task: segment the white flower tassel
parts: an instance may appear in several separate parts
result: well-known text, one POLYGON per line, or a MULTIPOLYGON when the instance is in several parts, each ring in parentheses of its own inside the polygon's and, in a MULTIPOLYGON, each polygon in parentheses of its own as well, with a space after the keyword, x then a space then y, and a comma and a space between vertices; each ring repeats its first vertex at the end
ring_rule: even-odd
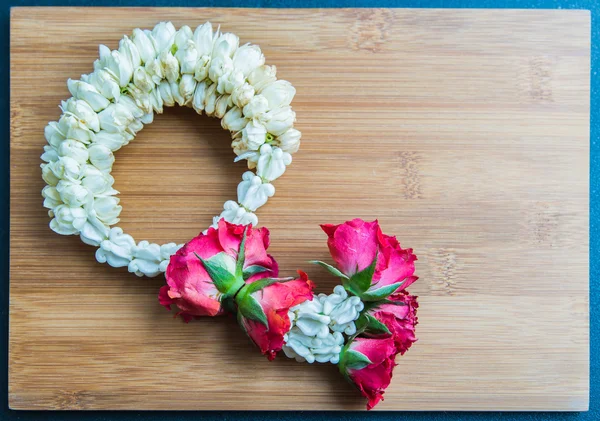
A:
POLYGON ((290 331, 284 337, 285 343, 283 350, 286 356, 300 362, 329 362, 335 364, 339 363, 339 355, 344 343, 344 337, 342 333, 349 335, 356 333, 355 323, 364 307, 359 297, 353 296, 349 297, 343 286, 337 285, 331 295, 321 294, 314 297, 312 301, 306 301, 290 309, 289 314, 291 325, 290 331))

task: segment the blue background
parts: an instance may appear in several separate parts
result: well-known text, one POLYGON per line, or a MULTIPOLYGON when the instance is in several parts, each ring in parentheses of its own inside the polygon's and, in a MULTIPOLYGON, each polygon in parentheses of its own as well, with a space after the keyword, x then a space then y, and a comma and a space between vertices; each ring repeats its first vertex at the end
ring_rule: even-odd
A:
MULTIPOLYGON (((1 29, 0 42, 2 62, 0 66, 0 80, 4 94, 0 106, 0 128, 5 140, 0 155, 0 203, 6 203, 0 207, 0 242, 2 249, 0 260, 4 282, 0 291, 1 316, 0 321, 0 420, 147 420, 247 420, 260 419, 317 421, 326 420, 390 420, 394 419, 443 421, 460 420, 523 420, 534 421, 545 420, 600 421, 600 407, 598 400, 600 385, 600 376, 598 372, 600 327, 598 323, 600 300, 600 261, 598 257, 600 205, 598 199, 600 161, 598 155, 600 146, 598 142, 600 118, 598 111, 600 82, 598 78, 600 30, 597 24, 600 17, 600 0, 574 1, 539 0, 535 1, 455 0, 412 1, 396 0, 213 0, 206 1, 172 0, 149 1, 145 0, 115 1, 106 0, 84 1, 64 1, 43 0, 39 1, 8 1, 0 6, 1 29), (590 224, 590 346, 591 350, 590 411, 583 413, 509 413, 403 412, 169 412, 129 412, 121 411, 65 412, 15 411, 8 410, 8 302, 9 210, 8 206, 9 194, 9 16, 11 6, 126 6, 239 7, 366 7, 499 8, 589 9, 592 17, 591 97, 590 224)), ((240 391, 240 393, 252 393, 252 391, 240 391)), ((410 400, 410 392, 405 397, 410 400)))

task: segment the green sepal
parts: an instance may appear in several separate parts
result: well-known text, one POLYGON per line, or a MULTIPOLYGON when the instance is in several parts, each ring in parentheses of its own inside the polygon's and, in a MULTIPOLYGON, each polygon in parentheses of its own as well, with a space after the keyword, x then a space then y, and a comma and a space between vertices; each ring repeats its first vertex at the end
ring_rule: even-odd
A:
POLYGON ((238 299, 236 299, 239 314, 248 319, 253 320, 259 322, 268 327, 268 322, 267 317, 264 311, 257 300, 250 294, 244 294, 240 298, 238 293, 238 299))
POLYGON ((176 44, 173 44, 170 50, 171 54, 175 55, 178 50, 178 48, 176 44))
POLYGON ((240 327, 244 332, 245 333, 248 335, 247 329, 246 328, 243 322, 243 316, 241 312, 239 310, 236 315, 237 320, 240 327))
POLYGON ((264 272, 270 272, 271 270, 262 266, 258 265, 252 265, 243 269, 243 279, 246 280, 250 278, 252 276, 259 273, 264 272))
POLYGON ((340 278, 348 280, 349 278, 344 274, 336 268, 324 262, 316 260, 313 260, 308 263, 317 264, 326 269, 333 275, 340 278))
POLYGON ((231 257, 224 252, 221 252, 208 259, 204 259, 196 253, 194 253, 201 262, 217 289, 222 293, 228 295, 234 294, 244 283, 242 279, 237 277, 232 273, 235 263, 231 257))
POLYGON ((393 284, 382 287, 373 291, 366 292, 361 295, 361 299, 364 301, 378 301, 386 298, 400 288, 404 282, 403 280, 402 282, 398 282, 393 284))
POLYGON ((273 284, 281 282, 282 283, 294 278, 264 278, 253 282, 246 285, 243 290, 243 294, 246 295, 252 294, 265 288, 273 284))
POLYGON ((365 331, 369 333, 376 334, 385 334, 390 335, 391 333, 388 327, 373 316, 368 314, 367 313, 368 323, 365 331))
POLYGON ((344 364, 343 364, 346 369, 350 369, 359 370, 373 363, 368 357, 361 353, 350 349, 349 349, 344 352, 344 364))
POLYGON ((345 288, 349 291, 358 296, 362 298, 364 293, 370 288, 375 270, 377 262, 378 256, 378 252, 377 252, 371 264, 367 267, 361 271, 354 274, 348 279, 342 281, 345 288))
POLYGON ((237 278, 243 279, 243 269, 245 261, 245 245, 247 236, 247 232, 248 226, 245 226, 241 243, 240 244, 239 252, 237 258, 235 274, 237 278))

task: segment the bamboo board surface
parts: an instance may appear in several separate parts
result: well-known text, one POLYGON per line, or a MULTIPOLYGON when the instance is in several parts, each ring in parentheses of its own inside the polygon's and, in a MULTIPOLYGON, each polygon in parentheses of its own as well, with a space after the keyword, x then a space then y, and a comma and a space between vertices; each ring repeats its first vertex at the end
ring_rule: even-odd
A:
MULTIPOLYGON (((332 365, 300 364, 281 356, 269 363, 229 318, 207 319, 184 325, 157 304, 157 294, 164 278, 145 279, 95 262, 94 249, 73 238, 52 233, 40 194, 43 184, 39 166, 46 122, 59 118, 58 103, 69 96, 65 80, 90 72, 100 43, 115 49, 120 38, 136 27, 149 28, 162 19, 194 27, 208 20, 263 48, 269 64, 277 64, 279 77, 292 81, 298 91, 293 103, 304 142, 285 175, 274 183, 278 192, 258 213, 260 223, 271 229, 271 249, 285 276, 302 267, 325 293, 337 283, 320 268, 307 265, 309 259, 331 261, 319 223, 337 223, 356 217, 379 220, 385 232, 397 234, 402 246, 415 248, 419 281, 409 289, 420 297, 418 343, 401 359, 380 410, 585 410, 588 406, 589 361, 588 314, 588 224, 590 15, 587 11, 509 10, 416 10, 338 9, 332 10, 13 8, 11 14, 11 239, 9 402, 16 409, 363 409, 364 402, 332 365)), ((184 242, 208 226, 225 201, 233 198, 245 164, 234 164, 228 134, 214 121, 189 109, 171 108, 118 153, 113 173, 123 206, 121 226, 137 240, 184 242)))

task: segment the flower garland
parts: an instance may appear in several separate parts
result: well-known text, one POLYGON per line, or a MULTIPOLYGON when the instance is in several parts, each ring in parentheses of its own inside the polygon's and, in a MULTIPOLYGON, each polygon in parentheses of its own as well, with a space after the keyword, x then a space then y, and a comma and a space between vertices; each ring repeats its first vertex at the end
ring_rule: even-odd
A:
POLYGON ((175 314, 187 322, 197 317, 236 314, 240 327, 271 361, 281 349, 286 356, 300 362, 336 363, 344 377, 358 388, 368 400, 367 408, 371 409, 380 401, 391 380, 396 356, 404 354, 416 340, 415 336, 417 297, 408 295, 406 288, 416 281, 414 262, 416 258, 411 249, 402 249, 396 238, 382 233, 377 221, 371 222, 356 219, 339 225, 321 225, 328 236, 328 246, 336 266, 314 261, 342 280, 330 295, 312 293, 314 285, 302 270, 297 278, 278 278, 279 270, 277 262, 267 251, 270 242, 268 229, 232 224, 223 220, 186 244, 172 256, 165 275, 167 284, 160 289, 159 302, 168 309, 175 304, 180 310, 175 314))
POLYGON ((368 410, 380 401, 391 380, 396 356, 404 354, 415 341, 417 298, 405 291, 416 279, 412 249, 402 249, 395 237, 383 234, 377 221, 352 220, 339 225, 322 225, 335 266, 319 261, 313 261, 341 280, 330 295, 313 293, 313 284, 302 270, 297 278, 278 278, 279 270, 276 260, 268 254, 269 230, 257 227, 256 211, 276 192, 271 182, 282 176, 300 142, 301 133, 292 127, 296 117, 290 106, 296 91, 288 81, 276 79, 276 66, 267 66, 260 47, 247 44, 240 47, 238 36, 213 30, 208 21, 193 32, 187 25, 178 30, 169 22, 160 22, 152 31, 137 29, 120 41, 118 51, 100 45, 100 58, 94 62, 94 72, 67 83, 73 97, 61 103, 62 117, 46 126, 42 169, 44 206, 49 209, 50 228, 61 235, 79 235, 84 243, 97 247, 96 260, 114 267, 124 267, 139 276, 155 276, 165 271, 167 284, 160 289, 159 302, 170 310, 173 304, 179 308, 177 315, 187 322, 197 317, 235 314, 242 329, 271 361, 279 351, 299 362, 337 364, 341 373, 368 399, 368 410), (121 209, 110 171, 115 159, 113 153, 125 145, 165 107, 176 103, 221 119, 221 126, 231 132, 235 162, 245 159, 250 170, 244 173, 237 189, 238 201, 226 201, 222 213, 214 218, 212 226, 184 245, 137 242, 116 225, 121 209))
POLYGON ((186 25, 177 31, 171 22, 161 22, 151 30, 134 29, 130 39, 127 35, 119 43, 119 48, 112 51, 102 44, 92 73, 67 82, 72 98, 61 103, 62 115, 58 122, 50 122, 45 130, 46 144, 42 157, 42 176, 47 185, 42 191, 45 206, 49 211, 51 230, 64 235, 79 235, 84 243, 97 247, 96 260, 114 267, 124 267, 139 276, 155 276, 165 271, 170 258, 181 246, 174 243, 159 245, 143 241, 137 242, 120 228, 111 226, 118 223, 121 210, 111 171, 115 158, 113 153, 131 141, 144 125, 152 123, 155 113, 161 114, 165 106, 182 105, 221 119, 221 126, 231 132, 235 162, 245 159, 250 170, 244 173, 237 189, 237 201, 227 201, 221 214, 213 219, 213 227, 220 218, 239 224, 257 224, 256 211, 276 192, 272 182, 281 176, 292 160, 291 154, 298 151, 301 133, 292 127, 296 117, 290 106, 296 90, 288 81, 276 79, 276 67, 265 65, 265 58, 258 46, 247 44, 239 47, 239 38, 231 33, 214 32, 209 21, 193 31, 186 25))

